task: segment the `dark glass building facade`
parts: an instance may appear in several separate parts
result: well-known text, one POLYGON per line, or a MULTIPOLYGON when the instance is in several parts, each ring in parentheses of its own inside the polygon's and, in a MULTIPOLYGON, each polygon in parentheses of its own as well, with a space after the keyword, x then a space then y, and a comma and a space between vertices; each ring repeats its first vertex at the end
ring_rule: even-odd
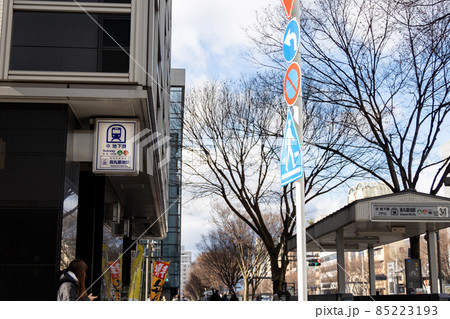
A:
POLYGON ((181 210, 182 162, 182 146, 183 124, 184 93, 185 89, 184 84, 185 72, 181 69, 172 69, 171 78, 170 101, 170 153, 169 174, 168 227, 167 236, 164 240, 160 241, 160 259, 171 263, 169 269, 168 279, 163 288, 163 293, 167 300, 171 300, 176 294, 179 294, 180 282, 180 274, 181 268, 180 264, 181 258, 181 210))
POLYGON ((161 240, 167 236, 168 221, 165 213, 169 206, 169 166, 149 165, 165 161, 166 148, 156 148, 148 141, 151 136, 169 136, 170 90, 170 76, 171 0, 137 1, 126 0, 42 1, 1 0, 0 70, 0 300, 55 300, 61 267, 75 257, 84 259, 88 265, 87 287, 95 295, 101 296, 102 258, 107 244, 112 259, 122 254, 122 284, 125 290, 130 283, 131 254, 137 238, 161 240), (139 162, 143 164, 133 174, 97 173, 93 168, 94 140, 94 125, 99 119, 132 120, 139 129, 136 135, 139 162), (116 248, 117 239, 124 244, 116 248))

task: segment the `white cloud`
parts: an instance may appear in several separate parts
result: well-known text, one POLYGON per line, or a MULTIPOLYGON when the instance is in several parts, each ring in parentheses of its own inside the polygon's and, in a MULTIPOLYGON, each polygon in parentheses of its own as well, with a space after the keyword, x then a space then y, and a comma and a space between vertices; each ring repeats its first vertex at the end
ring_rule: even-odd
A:
POLYGON ((312 219, 314 220, 319 217, 327 216, 337 211, 346 205, 347 195, 344 188, 342 188, 337 191, 329 193, 325 195, 320 196, 307 204, 305 208, 306 214, 306 220, 312 219))
POLYGON ((199 252, 196 246, 201 240, 201 236, 207 234, 212 227, 210 221, 212 202, 207 198, 193 200, 188 198, 189 194, 185 193, 183 196, 181 224, 181 245, 184 246, 185 250, 193 252, 193 258, 195 259, 199 252))
POLYGON ((185 68, 188 84, 206 76, 212 79, 220 79, 231 75, 235 76, 240 74, 245 63, 241 54, 246 50, 250 43, 243 29, 253 24, 256 16, 255 12, 270 4, 279 6, 282 11, 281 2, 274 0, 192 0, 173 0, 172 39, 172 66, 178 68, 185 68))

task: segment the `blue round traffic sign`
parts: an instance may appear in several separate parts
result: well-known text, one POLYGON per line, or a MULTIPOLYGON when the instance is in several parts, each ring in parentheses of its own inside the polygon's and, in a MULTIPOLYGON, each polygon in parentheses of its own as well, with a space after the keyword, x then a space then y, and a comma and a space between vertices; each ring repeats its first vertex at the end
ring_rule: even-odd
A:
POLYGON ((289 63, 292 62, 296 55, 299 47, 300 39, 300 28, 298 22, 294 17, 289 23, 286 28, 283 39, 283 52, 285 60, 289 63))

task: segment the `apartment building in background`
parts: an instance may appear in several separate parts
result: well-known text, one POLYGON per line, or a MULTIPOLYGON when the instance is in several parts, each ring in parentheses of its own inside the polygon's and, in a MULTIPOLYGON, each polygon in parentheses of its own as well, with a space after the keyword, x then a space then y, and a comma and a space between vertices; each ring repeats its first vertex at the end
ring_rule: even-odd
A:
POLYGON ((184 293, 184 288, 187 282, 188 282, 190 270, 192 266, 192 253, 189 251, 184 250, 184 248, 182 245, 181 254, 181 265, 180 286, 180 295, 183 296, 185 292, 184 293))

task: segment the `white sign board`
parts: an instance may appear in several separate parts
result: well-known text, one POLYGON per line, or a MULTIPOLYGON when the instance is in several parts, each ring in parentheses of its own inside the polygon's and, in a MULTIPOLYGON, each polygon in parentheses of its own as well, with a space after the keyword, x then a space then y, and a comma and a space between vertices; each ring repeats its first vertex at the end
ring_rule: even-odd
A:
POLYGON ((419 221, 450 222, 449 210, 449 206, 423 203, 424 204, 372 204, 371 215, 371 221, 419 221))
POLYGON ((98 174, 113 175, 138 175, 138 151, 136 137, 139 131, 139 123, 137 119, 96 119, 94 133, 93 172, 98 174))

